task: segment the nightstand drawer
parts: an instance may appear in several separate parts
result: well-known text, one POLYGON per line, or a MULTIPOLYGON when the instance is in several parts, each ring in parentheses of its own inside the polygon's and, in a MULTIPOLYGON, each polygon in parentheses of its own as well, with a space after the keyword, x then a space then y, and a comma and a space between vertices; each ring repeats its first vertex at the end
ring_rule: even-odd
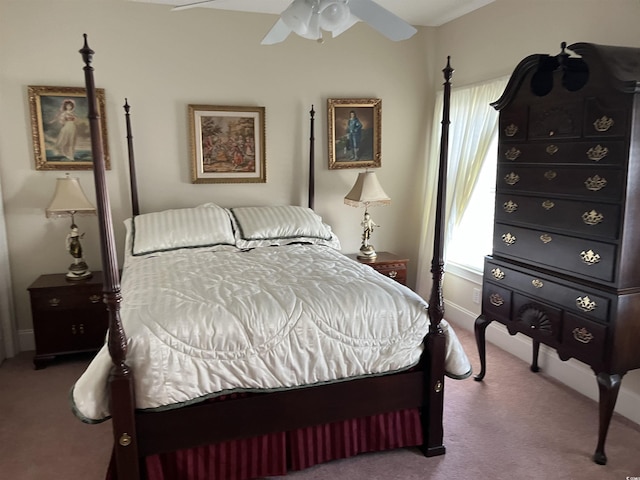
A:
POLYGON ((406 284, 407 270, 405 264, 401 263, 395 263, 397 264, 377 265, 372 265, 373 268, 380 273, 399 282, 399 283, 406 284))
POLYGON ((381 274, 393 279, 399 283, 406 285, 407 277, 407 267, 408 259, 400 257, 394 254, 387 252, 377 252, 377 256, 373 258, 360 258, 355 254, 348 254, 347 256, 361 263, 369 266, 381 274))
POLYGON ((34 293, 31 298, 32 302, 32 308, 39 310, 58 310, 82 308, 89 308, 95 305, 104 305, 102 296, 101 287, 97 288, 85 289, 77 289, 73 292, 61 291, 51 291, 39 293, 34 293))

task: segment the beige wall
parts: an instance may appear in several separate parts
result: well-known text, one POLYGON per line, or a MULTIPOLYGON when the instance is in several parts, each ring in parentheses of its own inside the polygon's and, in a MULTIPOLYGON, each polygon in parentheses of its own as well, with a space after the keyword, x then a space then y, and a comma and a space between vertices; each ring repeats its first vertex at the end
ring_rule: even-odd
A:
MULTIPOLYGON (((436 59, 451 54, 454 69, 454 85, 464 85, 510 74, 523 57, 536 53, 559 53, 561 42, 573 43, 582 42, 640 47, 640 29, 636 26, 640 15, 640 3, 636 0, 497 0, 491 4, 439 28, 436 37, 436 59)), ((444 293, 447 303, 446 316, 465 328, 472 329, 475 318, 480 312, 480 305, 473 303, 472 290, 480 287, 480 275, 461 276, 454 273, 445 275, 444 293)), ((554 351, 544 348, 541 352, 541 366, 544 372, 551 375, 592 398, 597 398, 597 386, 592 370, 575 360, 560 362, 554 351)), ((640 369, 625 375, 616 410, 640 424, 640 369)), ((527 361, 531 360, 531 343, 522 336, 510 337, 501 326, 492 323, 487 332, 488 339, 527 361)), ((485 381, 491 382, 491 374, 489 370, 485 381)), ((476 359, 477 352, 468 352, 476 359)))
MULTIPOLYGON (((390 42, 364 24, 359 24, 336 39, 328 39, 323 45, 292 35, 284 44, 262 47, 259 42, 278 17, 205 9, 171 12, 169 7, 115 0, 0 0, 0 96, 3 108, 0 117, 0 173, 6 217, 18 328, 24 341, 30 337, 31 321, 26 287, 41 273, 65 272, 72 258, 63 250, 69 222, 63 219, 46 219, 43 212, 53 193, 55 179, 63 173, 34 170, 27 85, 83 86, 82 33, 87 33, 94 52, 96 86, 106 89, 108 136, 112 165, 108 178, 117 237, 123 240, 122 220, 130 215, 124 122, 122 107, 126 96, 131 104, 142 212, 214 201, 225 206, 260 204, 297 204, 306 202, 309 125, 308 112, 314 103, 316 111, 316 210, 333 226, 347 253, 359 249, 361 210, 344 205, 343 198, 352 185, 359 170, 328 170, 326 111, 326 98, 382 98, 382 166, 377 175, 392 200, 391 206, 375 208, 371 214, 381 227, 375 232, 375 247, 416 258, 419 226, 407 220, 407 211, 415 218, 419 215, 420 176, 431 115, 432 72, 445 64, 433 61, 433 30, 423 29, 413 39, 400 43, 390 42), (266 107, 267 184, 192 185, 189 156, 187 104, 230 105, 257 105, 266 107)), ((86 260, 93 269, 100 269, 96 217, 80 217, 77 222, 85 235, 86 260)), ((90 171, 77 172, 89 197, 95 198, 90 171)))

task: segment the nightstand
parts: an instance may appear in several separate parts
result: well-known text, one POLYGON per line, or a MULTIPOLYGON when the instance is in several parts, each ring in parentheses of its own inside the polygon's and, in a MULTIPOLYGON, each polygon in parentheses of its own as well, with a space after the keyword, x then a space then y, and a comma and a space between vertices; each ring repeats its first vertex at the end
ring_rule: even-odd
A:
POLYGON ((407 273, 407 267, 408 259, 396 255, 388 252, 377 252, 377 257, 370 259, 357 258, 357 254, 348 254, 347 256, 373 268, 380 273, 393 279, 401 284, 406 285, 407 273))
POLYGON ((104 303, 102 289, 103 281, 101 272, 93 272, 93 276, 85 280, 67 280, 65 274, 54 274, 42 275, 28 287, 30 295, 33 324, 36 348, 34 363, 36 369, 44 368, 47 362, 60 355, 98 350, 104 343, 108 325, 108 312, 104 303))

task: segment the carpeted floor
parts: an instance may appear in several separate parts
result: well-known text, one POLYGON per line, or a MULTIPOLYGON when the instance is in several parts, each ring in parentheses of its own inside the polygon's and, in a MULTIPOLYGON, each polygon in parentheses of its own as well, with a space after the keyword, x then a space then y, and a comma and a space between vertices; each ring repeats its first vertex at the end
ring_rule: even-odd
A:
MULTIPOLYGON (((454 479, 497 480, 531 479, 622 480, 640 476, 640 426, 614 414, 607 442, 608 466, 593 464, 591 457, 596 444, 598 423, 597 403, 552 380, 543 373, 533 374, 526 363, 488 344, 488 372, 484 382, 447 380, 445 388, 445 435, 446 455, 426 459, 416 450, 403 450, 365 455, 321 465, 286 477, 297 480, 375 480, 454 479)), ((68 407, 68 390, 87 364, 87 357, 76 357, 54 363, 43 370, 33 370, 31 353, 26 352, 4 362, 0 368, 0 478, 10 480, 103 480, 110 452, 111 436, 110 423, 86 425, 75 419, 68 407)), ((478 370, 477 354, 472 333, 457 327, 457 332, 474 366, 478 370)))

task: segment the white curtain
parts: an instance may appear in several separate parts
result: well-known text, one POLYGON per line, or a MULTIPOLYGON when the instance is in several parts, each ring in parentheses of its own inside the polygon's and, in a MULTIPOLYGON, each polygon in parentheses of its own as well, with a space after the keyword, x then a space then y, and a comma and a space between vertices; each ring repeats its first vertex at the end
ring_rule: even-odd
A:
MULTIPOLYGON (((12 357, 17 353, 16 348, 16 334, 14 318, 14 313, 11 277, 10 270, 4 211, 4 206, 0 201, 0 364, 5 356, 12 357)), ((2 193, 0 188, 0 200, 2 197, 2 193)))
MULTIPOLYGON (((450 104, 449 149, 447 173, 447 193, 445 205, 445 229, 444 242, 446 259, 446 246, 456 225, 460 222, 467 205, 493 137, 497 134, 498 120, 498 113, 490 104, 501 96, 508 80, 508 76, 485 83, 461 88, 452 88, 450 104)), ((433 252, 435 201, 440 153, 441 148, 440 141, 442 125, 443 91, 437 94, 435 105, 431 145, 425 182, 424 214, 418 270, 417 292, 428 298, 427 292, 431 285, 430 271, 433 252)))

